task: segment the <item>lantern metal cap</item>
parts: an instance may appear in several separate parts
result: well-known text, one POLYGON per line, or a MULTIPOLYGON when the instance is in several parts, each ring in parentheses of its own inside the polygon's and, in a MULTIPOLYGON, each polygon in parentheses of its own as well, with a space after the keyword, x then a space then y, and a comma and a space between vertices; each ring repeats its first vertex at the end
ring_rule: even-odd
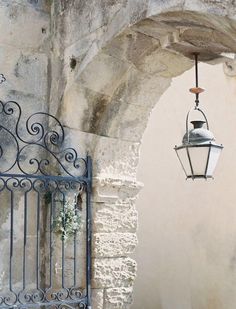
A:
POLYGON ((182 141, 183 144, 198 144, 213 141, 215 140, 213 133, 207 129, 203 128, 203 126, 206 122, 207 121, 199 120, 195 120, 190 122, 192 123, 194 128, 185 133, 185 134, 182 141))

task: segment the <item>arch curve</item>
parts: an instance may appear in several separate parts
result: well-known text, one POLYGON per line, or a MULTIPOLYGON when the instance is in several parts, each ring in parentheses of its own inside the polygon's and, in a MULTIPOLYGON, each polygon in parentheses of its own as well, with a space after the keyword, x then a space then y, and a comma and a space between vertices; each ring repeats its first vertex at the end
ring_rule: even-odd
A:
MULTIPOLYGON (((60 102, 59 106, 55 103, 59 119, 69 128, 74 139, 80 138, 94 159, 95 186, 94 191, 95 214, 94 223, 95 239, 94 256, 100 258, 94 264, 95 268, 93 282, 93 287, 106 289, 105 301, 109 302, 115 289, 122 286, 124 295, 131 295, 136 269, 136 263, 127 257, 133 250, 137 242, 135 234, 137 223, 137 216, 134 206, 135 199, 141 186, 135 178, 139 159, 139 146, 152 109, 170 85, 172 78, 181 74, 192 67, 191 53, 197 51, 201 53, 201 60, 211 64, 228 61, 227 53, 236 53, 236 24, 235 19, 236 11, 233 1, 183 1, 129 0, 113 1, 106 0, 93 2, 82 10, 76 6, 76 1, 72 1, 59 12, 57 18, 58 26, 65 25, 63 37, 55 37, 55 44, 59 44, 63 55, 62 65, 58 77, 61 87, 55 88, 58 93, 52 91, 53 102, 60 102), (120 273, 114 278, 105 278, 101 275, 108 269, 113 271, 113 267, 120 273), (100 210, 111 216, 110 222, 103 223, 100 210), (73 56, 77 65, 72 69, 68 64, 73 56), (117 259, 113 266, 111 257, 117 259), (125 278, 129 278, 128 284, 125 278), (86 18, 90 19, 88 24, 86 18)), ((54 61, 58 61, 58 55, 54 55, 54 61)), ((128 302, 124 296, 123 301, 128 302)))
MULTIPOLYGON (((171 79, 181 74, 192 67, 192 52, 200 52, 200 61, 206 61, 212 64, 227 61, 227 53, 236 53, 236 23, 233 18, 234 7, 233 2, 225 1, 219 3, 215 1, 201 1, 197 4, 193 4, 187 1, 168 1, 162 4, 157 1, 150 1, 147 7, 146 1, 137 1, 136 9, 146 7, 145 16, 141 15, 137 17, 131 9, 131 4, 122 6, 107 24, 98 29, 103 31, 102 35, 95 29, 96 39, 92 40, 90 34, 65 49, 65 59, 70 56, 76 58, 78 65, 74 70, 64 67, 65 85, 63 98, 60 108, 63 123, 70 128, 95 135, 132 143, 139 144, 146 126, 151 110, 171 83, 171 79), (113 22, 120 13, 125 20, 117 22, 117 26, 114 30, 113 22), (86 52, 82 55, 75 55, 81 52, 82 46, 86 52), (124 24, 127 17, 132 25, 124 24), (85 46, 90 42, 90 47, 86 50, 85 46), (108 35, 109 31, 113 31, 112 35, 108 35)), ((135 168, 132 167, 130 177, 135 179, 135 168)), ((107 164, 105 170, 101 167, 98 172, 108 173, 107 164)), ((75 7, 71 6, 69 12, 77 12, 75 7)), ((119 172, 112 167, 113 173, 119 172)))

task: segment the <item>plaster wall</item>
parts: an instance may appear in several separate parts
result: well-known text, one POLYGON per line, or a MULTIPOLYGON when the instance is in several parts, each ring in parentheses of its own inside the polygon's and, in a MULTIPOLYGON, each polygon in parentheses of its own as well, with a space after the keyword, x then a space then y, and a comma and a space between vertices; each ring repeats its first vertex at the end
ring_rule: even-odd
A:
MULTIPOLYGON (((134 292, 134 303, 131 308, 138 309, 144 308, 168 309, 188 309, 192 308, 201 309, 234 309, 236 301, 235 294, 236 289, 235 282, 235 241, 236 237, 235 218, 236 213, 235 206, 235 184, 236 166, 235 159, 236 143, 233 137, 233 133, 236 129, 235 121, 236 109, 236 79, 227 77, 223 72, 222 65, 211 66, 204 64, 199 64, 199 77, 200 85, 207 90, 200 97, 200 105, 207 114, 211 130, 219 143, 223 143, 224 148, 216 170, 214 180, 186 180, 175 153, 173 146, 180 143, 185 129, 185 120, 187 112, 194 104, 194 97, 188 91, 194 81, 194 69, 190 70, 173 80, 171 86, 162 97, 152 113, 142 141, 138 178, 145 183, 136 204, 139 215, 138 237, 139 241, 134 257, 138 264, 138 269, 134 292)), ((199 119, 199 115, 192 113, 192 119, 199 119)))

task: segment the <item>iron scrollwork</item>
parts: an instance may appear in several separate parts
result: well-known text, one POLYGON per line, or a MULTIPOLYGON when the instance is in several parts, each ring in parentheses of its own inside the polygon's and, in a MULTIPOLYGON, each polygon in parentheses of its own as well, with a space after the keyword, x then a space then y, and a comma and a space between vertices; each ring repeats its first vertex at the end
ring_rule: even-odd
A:
POLYGON ((4 140, 7 141, 7 145, 0 144, 0 160, 2 159, 6 164, 1 164, 0 171, 2 173, 6 173, 18 169, 20 173, 27 175, 40 175, 49 176, 52 170, 50 165, 54 164, 59 167, 58 175, 59 174, 75 177, 81 177, 86 175, 87 169, 86 159, 78 157, 77 151, 73 148, 62 148, 65 141, 65 135, 64 128, 56 117, 44 112, 38 112, 31 115, 30 114, 23 127, 21 122, 22 114, 20 105, 14 101, 9 101, 5 103, 0 100, 0 114, 1 118, 0 131, 4 136, 4 140), (9 148, 9 144, 11 147, 11 151, 14 155, 9 156, 6 148, 9 148), (13 130, 9 128, 9 121, 13 124, 14 128, 13 130), (27 137, 24 137, 24 133, 27 133, 27 137), (3 165, 6 167, 3 169, 3 165))
POLYGON ((6 79, 4 75, 4 74, 1 73, 0 76, 0 84, 1 84, 6 81, 6 79))
POLYGON ((8 218, 5 223, 9 226, 7 240, 9 248, 0 254, 9 254, 8 268, 6 272, 8 277, 5 283, 5 290, 0 291, 0 309, 19 308, 30 308, 44 306, 48 308, 78 308, 82 309, 91 308, 91 202, 92 168, 90 156, 80 157, 74 148, 65 146, 68 142, 62 125, 56 117, 44 112, 37 112, 24 119, 20 105, 14 101, 0 102, 0 219, 3 209, 8 211, 8 218), (77 203, 74 209, 75 214, 84 209, 85 226, 84 233, 86 241, 86 267, 85 286, 81 287, 77 277, 78 273, 77 266, 79 244, 79 232, 75 231, 70 243, 70 252, 69 265, 66 257, 67 251, 64 238, 55 240, 57 236, 53 226, 58 208, 64 210, 66 199, 74 193, 77 197, 77 203), (33 267, 33 274, 29 281, 27 275, 28 259, 32 254, 35 258, 30 267, 33 267), (59 275, 54 273, 54 267, 55 261, 60 261, 61 267, 59 275), (20 264, 16 273, 15 268, 16 256, 20 257, 20 264), (66 274, 68 264, 72 275, 69 282, 66 274), (16 217, 21 212, 20 235, 17 225, 19 221, 16 217), (43 272, 42 267, 46 273, 44 279, 40 278, 43 272), (16 285, 15 275, 19 277, 16 285), (16 243, 16 233, 18 238, 16 243))

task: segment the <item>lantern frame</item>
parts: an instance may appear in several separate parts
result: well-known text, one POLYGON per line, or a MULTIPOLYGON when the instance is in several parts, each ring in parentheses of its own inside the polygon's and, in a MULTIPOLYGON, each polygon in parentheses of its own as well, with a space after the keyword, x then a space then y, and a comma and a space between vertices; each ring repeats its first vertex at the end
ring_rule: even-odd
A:
MULTIPOLYGON (((186 179, 193 179, 191 180, 202 178, 206 179, 213 178, 213 173, 220 155, 221 151, 223 148, 222 144, 216 144, 213 134, 209 130, 209 124, 206 116, 202 109, 199 108, 199 95, 205 90, 198 86, 198 53, 194 53, 195 63, 195 80, 196 82, 195 87, 190 89, 191 93, 195 94, 195 106, 188 111, 186 118, 186 132, 183 138, 182 145, 178 146, 174 148, 186 176, 186 179), (207 148, 208 152, 204 154, 206 159, 206 163, 199 165, 198 157, 195 157, 195 163, 192 157, 191 159, 190 149, 199 148, 203 148, 207 148), (204 117, 204 121, 200 120, 190 122, 194 124, 194 129, 189 130, 189 118, 190 114, 193 110, 198 111, 204 117), (179 152, 182 149, 186 149, 186 154, 181 158, 179 152), (207 129, 202 128, 204 122, 207 129), (185 163, 190 166, 186 166, 183 162, 185 158, 185 163), (201 172, 195 172, 200 168, 201 172)), ((193 156, 197 154, 197 151, 195 154, 191 151, 193 156)))
POLYGON ((183 170, 186 176, 186 179, 193 179, 191 180, 198 179, 203 179, 214 178, 213 175, 206 174, 208 173, 209 162, 212 149, 212 148, 223 149, 223 146, 214 142, 206 142, 208 143, 196 144, 184 144, 180 146, 175 146, 175 150, 178 158, 181 164, 183 170), (207 161, 206 160, 205 170, 204 174, 196 174, 194 171, 193 163, 191 159, 191 156, 189 152, 189 148, 204 148, 202 147, 208 148, 207 161), (187 173, 186 168, 183 163, 179 155, 178 150, 180 150, 181 149, 186 149, 187 156, 191 173, 192 174, 187 173))

